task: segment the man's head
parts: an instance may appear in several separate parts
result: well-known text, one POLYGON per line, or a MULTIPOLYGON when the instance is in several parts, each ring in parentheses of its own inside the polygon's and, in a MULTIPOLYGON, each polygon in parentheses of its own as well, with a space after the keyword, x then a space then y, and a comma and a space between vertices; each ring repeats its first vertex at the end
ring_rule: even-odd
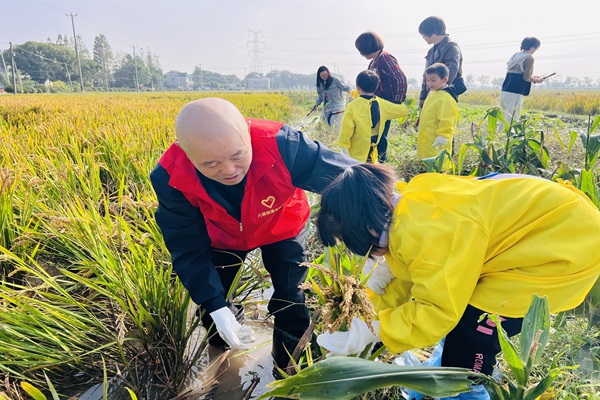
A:
POLYGON ((176 118, 175 127, 177 138, 179 144, 195 167, 206 177, 225 185, 234 185, 240 183, 244 178, 249 170, 252 159, 252 150, 248 124, 237 108, 231 102, 218 98, 205 98, 190 102, 183 107, 176 118))
POLYGON ((524 51, 529 51, 532 53, 534 52, 540 47, 541 43, 539 39, 535 37, 527 37, 522 40, 521 44, 520 49, 524 51))
POLYGON ((425 73, 426 82, 427 86, 430 90, 435 91, 441 89, 446 86, 448 81, 449 71, 448 67, 442 63, 435 63, 430 66, 426 68, 425 73))

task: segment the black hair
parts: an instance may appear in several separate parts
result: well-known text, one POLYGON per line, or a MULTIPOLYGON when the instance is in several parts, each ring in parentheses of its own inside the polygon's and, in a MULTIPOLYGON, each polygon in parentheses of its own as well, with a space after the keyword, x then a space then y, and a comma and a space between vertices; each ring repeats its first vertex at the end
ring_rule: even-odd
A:
POLYGON ((355 254, 366 255, 372 247, 378 247, 380 235, 388 226, 393 210, 393 194, 396 177, 391 167, 381 164, 372 164, 362 163, 348 168, 331 183, 322 194, 320 204, 317 221, 317 229, 322 242, 327 246, 333 246, 340 240, 345 243, 346 247, 355 254))
POLYGON ((374 93, 378 86, 380 81, 380 79, 377 73, 373 71, 369 70, 364 70, 357 75, 356 82, 356 86, 366 93, 374 93))
POLYGON ((440 79, 441 79, 445 78, 449 76, 449 70, 447 66, 445 64, 441 63, 435 63, 426 68, 425 73, 426 74, 434 74, 438 75, 440 79))
POLYGON ((355 42, 355 46, 361 55, 365 56, 372 53, 383 50, 384 45, 382 40, 379 35, 373 32, 365 32, 359 35, 355 42))
POLYGON ((317 87, 322 86, 320 85, 324 86, 324 89, 328 89, 331 84, 332 80, 332 76, 329 70, 326 66, 320 66, 317 71, 316 84, 317 87), (325 71, 328 73, 328 77, 326 81, 323 81, 320 77, 321 72, 322 72, 325 71))
POLYGON ((421 35, 425 36, 440 35, 446 35, 446 26, 444 20, 440 17, 434 16, 430 16, 421 22, 419 26, 418 31, 421 35))
POLYGON ((541 44, 540 40, 535 37, 525 37, 521 43, 521 45, 520 49, 526 51, 530 50, 532 48, 539 48, 541 44))

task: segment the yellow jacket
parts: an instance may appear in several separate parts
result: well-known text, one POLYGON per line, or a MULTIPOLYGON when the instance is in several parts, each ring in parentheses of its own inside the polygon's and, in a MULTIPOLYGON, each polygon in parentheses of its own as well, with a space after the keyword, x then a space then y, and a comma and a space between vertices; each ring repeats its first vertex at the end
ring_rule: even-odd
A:
POLYGON ((347 148, 350 156, 362 162, 366 162, 370 153, 371 145, 371 136, 376 135, 380 138, 385 126, 385 121, 397 118, 408 116, 408 108, 403 104, 395 104, 381 98, 374 97, 370 100, 362 97, 358 97, 347 105, 342 120, 341 132, 338 139, 338 143, 342 148, 347 148), (380 110, 380 120, 378 124, 375 128, 371 129, 371 102, 376 100, 379 104, 380 110))
POLYGON ((434 157, 438 155, 443 149, 447 149, 448 153, 451 154, 453 133, 457 122, 458 110, 458 104, 449 93, 443 90, 430 91, 425 101, 420 114, 419 126, 417 140, 417 155, 420 159, 434 157), (437 136, 442 136, 448 138, 448 143, 444 147, 437 149, 433 147, 433 142, 437 136))
POLYGON ((394 353, 435 344, 456 326, 468 304, 484 311, 509 317, 523 317, 527 311, 534 293, 548 298, 551 313, 573 308, 582 302, 600 274, 600 254, 598 247, 600 232, 600 212, 586 196, 572 186, 531 177, 514 177, 496 180, 483 180, 438 174, 425 174, 414 177, 402 191, 402 197, 395 209, 389 231, 389 250, 386 259, 395 278, 387 285, 385 295, 371 295, 379 316, 382 342, 394 353))

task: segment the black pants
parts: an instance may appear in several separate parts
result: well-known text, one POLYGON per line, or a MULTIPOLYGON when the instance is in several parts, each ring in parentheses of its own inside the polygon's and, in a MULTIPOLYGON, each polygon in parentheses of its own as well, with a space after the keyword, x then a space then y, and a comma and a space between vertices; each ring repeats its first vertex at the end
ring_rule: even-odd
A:
MULTIPOLYGON (((494 322, 486 317, 481 322, 477 321, 484 312, 469 305, 458 324, 446 337, 442 355, 441 366, 463 367, 492 376, 493 369, 496 363, 496 356, 501 350, 499 342, 497 328, 494 322)), ((501 317, 502 327, 510 337, 520 333, 522 326, 523 318, 511 318, 501 317)))
POLYGON ((385 123, 384 129, 378 144, 377 143, 378 161, 380 163, 385 163, 387 160, 387 156, 388 140, 387 138, 391 123, 391 120, 386 120, 385 123))
MULTIPOLYGON (((271 276, 274 291, 268 305, 268 310, 274 317, 274 325, 280 329, 296 337, 301 337, 307 328, 310 321, 303 290, 299 289, 298 285, 304 281, 308 272, 308 268, 298 265, 305 261, 306 234, 304 229, 299 235, 293 238, 277 242, 260 247, 264 266, 271 276)), ((225 251, 213 250, 212 255, 212 260, 218 272, 223 286, 227 293, 240 267, 240 259, 244 260, 249 251, 225 251)), ((206 312, 203 321, 203 326, 208 327, 212 321, 206 312)))

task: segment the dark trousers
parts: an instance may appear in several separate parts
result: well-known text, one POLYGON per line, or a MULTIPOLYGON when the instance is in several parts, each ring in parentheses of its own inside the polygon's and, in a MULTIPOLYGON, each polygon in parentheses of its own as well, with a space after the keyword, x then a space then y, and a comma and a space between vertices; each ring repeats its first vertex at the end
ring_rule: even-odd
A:
POLYGON ((378 161, 380 163, 385 163, 387 160, 387 156, 388 140, 387 138, 389 129, 390 129, 391 120, 386 120, 385 123, 384 129, 378 144, 377 143, 378 161))
MULTIPOLYGON (((446 337, 442 355, 441 366, 463 367, 492 376, 493 369, 496 363, 496 356, 501 350, 499 342, 497 328, 494 322, 487 317, 478 323, 478 319, 485 312, 469 305, 458 324, 446 337)), ((523 318, 511 318, 501 317, 502 327, 510 337, 520 333, 522 326, 523 318)))
MULTIPOLYGON (((268 305, 268 312, 274 316, 274 326, 298 338, 302 336, 310 322, 308 310, 305 305, 304 291, 297 286, 304 281, 308 272, 308 268, 298 265, 305 261, 306 234, 304 229, 299 235, 293 238, 277 242, 260 247, 264 265, 271 277, 274 291, 268 305)), ((227 293, 240 267, 240 259, 244 260, 248 251, 215 250, 212 253, 212 260, 218 272, 223 286, 227 293)), ((203 326, 208 327, 213 321, 206 312, 203 318, 203 326)))

